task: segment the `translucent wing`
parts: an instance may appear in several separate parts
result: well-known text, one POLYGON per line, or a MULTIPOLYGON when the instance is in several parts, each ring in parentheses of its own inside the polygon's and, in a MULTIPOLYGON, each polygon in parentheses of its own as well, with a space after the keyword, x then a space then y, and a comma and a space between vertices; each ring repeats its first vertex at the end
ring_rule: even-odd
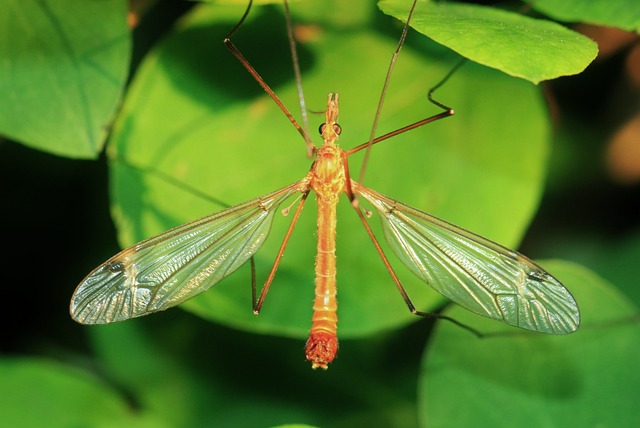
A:
POLYGON ((120 321, 166 309, 179 304, 204 291, 232 273, 248 260, 261 246, 268 235, 277 207, 297 189, 297 183, 272 193, 221 211, 172 229, 125 249, 92 271, 80 284, 75 291, 71 301, 70 312, 73 319, 83 324, 102 324, 120 321))
POLYGON ((420 278, 436 290, 459 305, 475 313, 526 329, 551 334, 569 334, 579 327, 580 317, 578 307, 572 295, 559 281, 527 257, 487 239, 382 195, 361 185, 357 185, 357 192, 373 205, 380 214, 386 240, 400 259, 420 278))

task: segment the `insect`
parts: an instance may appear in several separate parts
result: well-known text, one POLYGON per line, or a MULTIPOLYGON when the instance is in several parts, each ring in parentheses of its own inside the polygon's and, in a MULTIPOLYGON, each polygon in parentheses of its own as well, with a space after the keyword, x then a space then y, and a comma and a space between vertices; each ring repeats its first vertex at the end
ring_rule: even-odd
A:
MULTIPOLYGON (((86 324, 110 323, 145 315, 175 306, 207 290, 249 261, 267 239, 273 220, 281 205, 295 194, 299 199, 275 262, 258 297, 254 286, 253 309, 256 314, 260 311, 294 227, 311 192, 316 194, 318 209, 315 299, 312 325, 306 347, 306 357, 314 368, 327 368, 338 352, 335 243, 336 231, 336 207, 341 194, 346 194, 411 312, 421 315, 409 298, 367 221, 372 213, 359 202, 365 200, 380 216, 386 240, 399 259, 422 280, 453 301, 473 312, 525 329, 552 334, 568 334, 579 327, 579 311, 571 294, 560 282, 534 262, 519 253, 379 193, 352 179, 348 161, 349 156, 400 133, 454 114, 446 107, 444 112, 382 136, 349 150, 343 150, 336 144, 342 129, 338 123, 339 94, 329 93, 324 123, 320 127, 323 145, 309 148, 315 159, 310 170, 301 180, 268 194, 177 227, 125 249, 96 268, 80 283, 71 300, 70 311, 74 320, 86 324)), ((228 37, 224 42, 285 113, 308 142, 307 134, 277 98, 271 89, 235 48, 228 37)), ((398 51, 406 33, 406 24, 398 51)), ((244 16, 230 34, 243 22, 244 16)))

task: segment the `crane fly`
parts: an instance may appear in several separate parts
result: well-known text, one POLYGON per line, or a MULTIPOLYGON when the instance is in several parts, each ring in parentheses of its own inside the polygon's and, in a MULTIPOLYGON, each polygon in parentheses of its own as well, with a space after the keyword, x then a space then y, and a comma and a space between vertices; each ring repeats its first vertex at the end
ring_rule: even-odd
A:
MULTIPOLYGON (((323 142, 321 147, 308 146, 315 159, 303 179, 273 192, 174 228, 124 249, 91 272, 76 289, 71 300, 70 312, 73 319, 84 324, 101 324, 121 321, 174 307, 207 290, 249 261, 267 239, 275 215, 286 200, 297 195, 297 206, 270 272, 258 297, 253 280, 253 311, 259 313, 295 225, 310 193, 314 192, 317 199, 317 248, 315 268, 315 294, 312 323, 306 346, 306 357, 314 368, 327 368, 338 352, 337 326, 336 247, 336 210, 340 195, 345 193, 411 313, 426 315, 415 308, 369 224, 372 211, 361 206, 360 201, 365 200, 379 216, 385 238, 394 253, 417 277, 454 302, 474 313, 525 329, 550 334, 567 334, 576 331, 580 321, 579 311, 573 296, 557 279, 524 255, 368 188, 350 177, 349 156, 400 133, 454 114, 448 107, 444 112, 377 138, 345 151, 336 144, 342 129, 338 123, 339 94, 329 93, 324 123, 319 127, 323 142)), ((230 41, 230 37, 245 19, 250 7, 225 40, 225 44, 275 101, 310 144, 305 132, 262 79, 230 41)), ((408 18, 396 55, 402 45, 409 22, 408 18)))

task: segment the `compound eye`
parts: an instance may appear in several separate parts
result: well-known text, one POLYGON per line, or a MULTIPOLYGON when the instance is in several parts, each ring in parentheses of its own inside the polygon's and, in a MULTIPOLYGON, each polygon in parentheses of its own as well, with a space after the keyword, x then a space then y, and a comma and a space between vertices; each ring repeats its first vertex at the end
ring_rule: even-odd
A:
MULTIPOLYGON (((336 135, 340 135, 341 133, 341 126, 336 123, 334 123, 333 126, 333 130, 336 135)), ((322 135, 327 125, 328 124, 324 123, 319 126, 319 133, 322 135)))

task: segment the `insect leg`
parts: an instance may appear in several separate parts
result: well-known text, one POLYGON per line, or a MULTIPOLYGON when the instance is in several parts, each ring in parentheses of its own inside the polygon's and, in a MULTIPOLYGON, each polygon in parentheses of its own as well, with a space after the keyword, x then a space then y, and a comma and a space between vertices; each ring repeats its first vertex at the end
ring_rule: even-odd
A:
POLYGON ((299 217, 305 202, 310 191, 306 191, 303 195, 294 214, 288 229, 285 235, 282 243, 277 254, 273 265, 265 283, 262 288, 259 298, 256 300, 255 276, 252 272, 253 278, 252 290, 253 300, 253 310, 254 314, 258 315, 260 311, 270 286, 275 276, 275 274, 278 268, 287 244, 299 217))
MULTIPOLYGON (((248 15, 252 6, 253 0, 250 0, 247 8, 240 20, 229 32, 224 39, 223 42, 230 51, 240 62, 243 66, 252 76, 256 81, 274 101, 302 136, 305 140, 308 147, 308 153, 312 154, 316 150, 309 137, 301 125, 296 120, 284 104, 256 70, 236 47, 231 40, 231 39, 244 22, 248 15)), ((290 38, 290 45, 292 50, 295 50, 295 45, 290 38)), ((288 6, 287 11, 288 14, 288 6)))

